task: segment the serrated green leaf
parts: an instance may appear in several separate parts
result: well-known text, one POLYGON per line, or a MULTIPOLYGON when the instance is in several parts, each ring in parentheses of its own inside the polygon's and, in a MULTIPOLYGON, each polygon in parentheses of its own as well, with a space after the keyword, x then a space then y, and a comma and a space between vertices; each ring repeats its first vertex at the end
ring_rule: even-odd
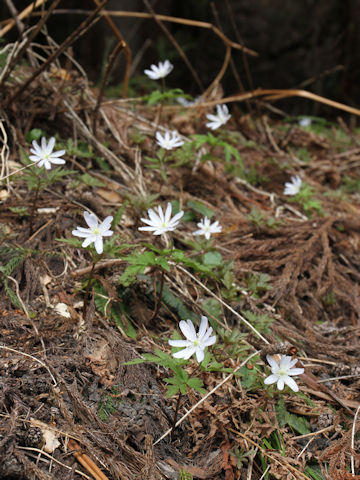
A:
POLYGON ((86 185, 90 186, 101 187, 105 186, 105 184, 96 178, 92 176, 88 173, 83 173, 85 174, 78 175, 78 179, 83 183, 86 185))
POLYGON ((75 238, 68 238, 70 239, 62 238, 56 238, 56 241, 58 241, 69 245, 77 248, 81 248, 81 247, 83 240, 75 238))
MULTIPOLYGON (((198 390, 202 388, 203 387, 203 383, 201 379, 194 377, 195 378, 191 378, 187 381, 187 385, 190 387, 198 390)), ((203 390, 205 391, 204 388, 203 390)))
POLYGON ((121 365, 135 365, 145 363, 147 362, 147 360, 139 358, 125 362, 122 362, 121 365))
POLYGON ((169 398, 175 395, 179 392, 179 390, 178 386, 172 385, 167 385, 166 388, 166 398, 169 398))
POLYGON ((220 319, 222 315, 222 311, 221 306, 219 302, 213 298, 206 298, 208 299, 204 299, 202 303, 202 307, 205 311, 207 313, 211 316, 215 317, 216 319, 220 319))

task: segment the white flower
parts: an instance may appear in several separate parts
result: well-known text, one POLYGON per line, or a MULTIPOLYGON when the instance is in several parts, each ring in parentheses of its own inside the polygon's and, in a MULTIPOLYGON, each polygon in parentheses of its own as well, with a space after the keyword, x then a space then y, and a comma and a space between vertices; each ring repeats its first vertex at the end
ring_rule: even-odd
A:
POLYGON ((213 330, 211 326, 207 330, 208 320, 206 316, 202 316, 198 334, 191 320, 184 321, 180 321, 179 325, 182 332, 186 339, 187 340, 170 340, 168 341, 171 346, 178 347, 186 347, 172 355, 176 358, 180 358, 189 359, 195 352, 196 358, 199 363, 203 361, 204 357, 204 349, 209 346, 213 345, 216 341, 216 335, 210 336, 213 330))
POLYGON ((294 359, 290 356, 282 356, 279 365, 271 355, 267 355, 267 360, 271 367, 272 374, 265 379, 264 382, 267 386, 276 382, 277 382, 277 387, 279 390, 283 390, 285 384, 289 386, 296 393, 299 389, 295 381, 290 377, 294 375, 299 375, 304 373, 304 368, 291 368, 298 362, 297 358, 294 359))
POLYGON ((65 164, 65 160, 58 157, 60 157, 66 153, 65 149, 53 152, 53 150, 55 143, 55 138, 53 137, 50 138, 48 143, 46 142, 46 138, 42 136, 41 141, 41 147, 34 139, 32 143, 33 147, 29 150, 33 155, 29 155, 29 159, 34 162, 39 162, 36 164, 40 167, 44 166, 47 170, 51 169, 52 164, 65 164))
POLYGON ((157 214, 153 209, 149 209, 148 212, 149 219, 141 218, 141 221, 147 224, 148 226, 138 228, 139 230, 148 231, 152 231, 154 235, 160 235, 169 231, 174 231, 178 225, 180 219, 185 212, 181 211, 172 218, 171 219, 172 207, 169 202, 164 215, 161 205, 157 207, 157 214))
POLYGON ((177 133, 176 131, 171 132, 167 130, 164 135, 163 137, 160 132, 156 132, 156 137, 157 143, 160 147, 165 149, 167 150, 171 150, 184 144, 184 142, 181 138, 177 133))
POLYGON ((222 227, 220 226, 218 221, 213 222, 215 223, 210 224, 210 220, 206 217, 203 218, 197 225, 200 229, 194 232, 193 231, 193 235, 204 235, 207 240, 209 240, 212 233, 218 233, 222 231, 222 227))
POLYGON ((211 114, 207 114, 206 117, 211 122, 206 123, 206 126, 211 129, 214 130, 227 123, 227 122, 231 117, 230 113, 229 115, 228 107, 224 104, 225 105, 218 105, 216 106, 217 110, 217 114, 215 115, 211 114))
POLYGON ((285 183, 284 194, 289 196, 293 196, 299 193, 302 183, 302 181, 298 174, 295 177, 291 176, 291 182, 287 182, 285 183))
POLYGON ((98 218, 94 214, 84 211, 84 217, 86 222, 89 228, 77 227, 77 229, 72 231, 73 236, 82 237, 86 239, 84 241, 81 246, 85 248, 92 243, 94 243, 97 253, 100 254, 103 252, 103 237, 112 236, 113 232, 110 228, 113 217, 111 216, 106 217, 103 222, 99 224, 98 218))
POLYGON ((153 64, 151 65, 150 69, 146 69, 144 72, 148 77, 154 80, 157 80, 165 77, 172 71, 173 67, 173 66, 168 59, 163 62, 159 62, 158 66, 157 66, 153 64))
POLYGON ((312 121, 311 122, 311 118, 307 117, 304 117, 299 120, 299 125, 303 127, 307 127, 311 125, 312 121))

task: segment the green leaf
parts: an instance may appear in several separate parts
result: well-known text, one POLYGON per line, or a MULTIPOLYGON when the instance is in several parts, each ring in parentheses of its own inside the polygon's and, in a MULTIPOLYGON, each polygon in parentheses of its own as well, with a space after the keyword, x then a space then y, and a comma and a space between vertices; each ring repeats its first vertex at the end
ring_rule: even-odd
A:
POLYGON ((56 238, 56 241, 58 241, 69 245, 77 248, 81 248, 81 247, 83 240, 76 238, 68 238, 70 239, 62 238, 56 238))
POLYGON ((187 207, 191 209, 205 217, 208 217, 209 219, 214 215, 214 211, 209 208, 205 205, 199 201, 195 200, 190 200, 186 203, 187 207))
POLYGON ((166 388, 166 398, 169 398, 179 393, 179 387, 174 385, 167 385, 166 388))
POLYGON ((99 283, 95 283, 93 288, 95 292, 95 306, 104 316, 106 312, 109 319, 115 322, 119 329, 132 339, 136 339, 137 334, 128 316, 124 310, 123 305, 118 301, 116 305, 112 304, 110 310, 107 307, 108 301, 107 297, 107 293, 103 286, 99 283))
POLYGON ((324 476, 322 475, 320 467, 317 465, 315 465, 311 467, 309 466, 307 466, 304 471, 307 475, 310 475, 311 479, 314 480, 325 480, 324 476))
POLYGON ((305 435, 311 432, 311 430, 308 421, 304 417, 298 416, 287 411, 286 408, 283 397, 281 397, 275 407, 280 428, 281 427, 287 425, 294 429, 298 434, 305 435))
POLYGON ((205 394, 206 392, 206 391, 203 387, 203 383, 201 379, 197 378, 191 378, 187 381, 187 385, 191 388, 195 389, 197 391, 202 394, 205 394))
POLYGON ((171 268, 170 265, 167 260, 163 257, 158 257, 156 260, 157 265, 158 265, 163 269, 168 272, 170 272, 171 268))
POLYGON ((36 128, 34 128, 29 131, 26 136, 26 140, 28 143, 32 143, 33 139, 34 140, 38 141, 42 136, 47 136, 47 133, 40 129, 36 128))
POLYGON ((207 298, 209 299, 204 299, 202 303, 202 307, 205 311, 208 314, 218 319, 220 319, 222 315, 222 311, 221 306, 219 302, 213 298, 207 298))
POLYGON ((148 361, 145 359, 138 358, 136 359, 125 362, 122 362, 121 365, 135 365, 145 363, 148 361))
POLYGON ((125 201, 123 205, 117 210, 113 216, 113 220, 111 225, 113 229, 114 228, 119 224, 123 215, 128 204, 128 201, 125 201))
POLYGON ((29 215, 28 208, 29 207, 9 207, 9 210, 14 213, 18 214, 21 218, 21 216, 29 215))
POLYGON ((86 185, 90 186, 101 187, 105 186, 105 184, 96 178, 87 173, 85 173, 83 174, 78 176, 78 179, 83 183, 86 185))
MULTIPOLYGON (((168 288, 165 284, 163 287, 162 300, 170 309, 176 312, 180 318, 185 319, 189 319, 193 320, 196 318, 193 312, 188 309, 180 298, 175 296, 168 288)), ((158 284, 157 289, 161 286, 158 284)))
POLYGON ((244 366, 240 368, 239 372, 240 372, 242 378, 241 383, 243 388, 247 390, 250 390, 257 387, 259 384, 259 378, 257 370, 255 368, 249 369, 245 364, 244 366))
POLYGON ((210 251, 212 252, 208 252, 203 255, 202 258, 204 265, 211 266, 218 266, 222 264, 223 262, 222 257, 220 253, 215 251, 210 251))

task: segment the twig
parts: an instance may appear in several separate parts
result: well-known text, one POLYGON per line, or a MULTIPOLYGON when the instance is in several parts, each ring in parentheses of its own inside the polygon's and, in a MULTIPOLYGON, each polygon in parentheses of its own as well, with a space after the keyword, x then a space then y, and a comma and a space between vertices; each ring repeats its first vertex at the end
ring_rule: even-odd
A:
POLYGON ((263 455, 267 457, 276 463, 279 464, 284 467, 290 471, 291 471, 292 475, 296 474, 300 477, 306 480, 311 480, 310 477, 309 477, 304 474, 287 462, 285 458, 283 460, 284 463, 280 462, 280 461, 277 457, 272 454, 272 452, 262 447, 252 440, 246 435, 240 432, 233 429, 234 428, 229 428, 229 431, 241 437, 246 440, 251 444, 259 449, 263 455))
POLYGON ((15 285, 16 292, 15 292, 18 299, 29 322, 32 326, 34 330, 36 335, 40 342, 43 348, 43 352, 45 356, 46 354, 46 350, 45 345, 43 339, 40 335, 36 325, 35 324, 31 318, 29 314, 26 306, 21 297, 20 292, 19 285, 16 279, 10 276, 11 275, 7 275, 3 274, 5 275, 7 279, 11 280, 15 285))
POLYGON ((41 180, 39 176, 38 178, 37 185, 33 202, 32 208, 30 213, 29 226, 29 236, 31 237, 33 233, 33 225, 34 215, 37 204, 40 188, 41 180))
MULTIPOLYGON (((10 177, 22 171, 27 168, 28 168, 34 164, 29 164, 3 177, 1 175, 0 180, 1 181, 2 181, 9 178, 10 177)), ((2 171, 3 169, 3 164, 2 166, 2 171)))
POLYGON ((333 428, 334 430, 334 425, 330 425, 330 426, 314 432, 310 432, 310 433, 292 437, 292 440, 296 440, 311 437, 316 436, 332 430, 333 428))
POLYGON ((180 404, 180 402, 182 395, 180 391, 179 393, 176 404, 174 415, 173 424, 170 432, 170 436, 171 442, 173 439, 173 434, 176 427, 177 418, 180 404))
POLYGON ((78 462, 97 480, 109 480, 108 478, 86 454, 82 453, 81 448, 74 440, 70 439, 68 443, 68 447, 73 450, 73 453, 78 462))
POLYGON ((18 29, 20 34, 22 33, 24 29, 24 25, 20 18, 17 10, 12 1, 13 0, 5 0, 5 1, 18 29))
MULTIPOLYGON (((86 20, 82 22, 76 30, 69 35, 56 51, 54 51, 42 65, 31 75, 29 79, 24 82, 5 103, 5 107, 8 107, 35 79, 65 50, 95 24, 101 17, 97 15, 102 8, 107 2, 107 0, 103 0, 100 6, 95 9, 89 16, 86 20)), ((55 0, 54 4, 59 2, 59 0, 55 0)), ((53 6, 52 4, 49 10, 50 11, 53 6)))
MULTIPOLYGON (((196 27, 212 30, 225 44, 230 46, 252 56, 258 56, 258 53, 236 42, 232 41, 215 26, 208 22, 206 22, 176 17, 166 15, 154 14, 144 12, 124 11, 115 11, 107 10, 99 14, 102 15, 108 14, 113 17, 119 17, 138 18, 147 19, 152 18, 156 20, 160 20, 166 22, 176 23, 196 27)), ((71 10, 71 14, 79 14, 81 15, 88 14, 89 10, 75 9, 71 10)), ((58 9, 53 13, 60 14, 69 13, 69 9, 58 9)))
POLYGON ((87 306, 89 297, 90 288, 93 278, 95 266, 97 262, 93 259, 93 262, 89 276, 86 288, 84 300, 83 304, 82 315, 84 322, 86 321, 87 306))
POLYGON ((120 50, 124 48, 124 41, 117 43, 110 56, 108 64, 103 78, 101 84, 99 93, 97 99, 96 105, 94 109, 93 116, 93 129, 94 135, 96 135, 97 121, 98 112, 101 105, 101 102, 104 94, 107 81, 112 69, 117 56, 120 50))
POLYGON ((266 338, 262 336, 260 332, 252 325, 241 315, 214 293, 199 280, 193 275, 180 265, 179 265, 174 262, 168 262, 173 265, 187 275, 194 281, 199 285, 208 293, 212 296, 220 303, 230 311, 251 329, 255 335, 268 345, 270 345, 270 343, 266 338))
MULTIPOLYGON (((9 171, 9 162, 8 162, 10 154, 10 150, 8 144, 8 138, 6 130, 3 123, 2 119, 0 119, 0 130, 2 135, 1 138, 2 145, 0 154, 1 164, 1 176, 0 180, 4 180, 4 179, 8 178, 9 175, 3 177, 4 173, 8 173, 9 171)), ((6 182, 8 187, 9 190, 9 182, 6 182)))
POLYGON ((217 86, 225 73, 229 63, 231 56, 231 47, 227 45, 226 46, 226 52, 222 67, 211 84, 210 85, 206 90, 202 96, 204 98, 206 98, 217 86))
MULTIPOLYGON (((36 0, 35 5, 31 4, 26 7, 18 16, 19 21, 20 21, 25 18, 30 14, 32 13, 33 8, 36 8, 44 4, 48 0, 36 0)), ((10 19, 7 24, 0 31, 0 38, 1 38, 16 25, 16 21, 14 19, 10 19)))
POLYGON ((154 311, 149 321, 151 322, 151 321, 155 319, 160 309, 161 305, 162 297, 164 282, 165 274, 165 270, 162 269, 161 273, 160 286, 159 293, 156 299, 156 303, 154 311))
MULTIPOLYGON (((181 424, 185 419, 189 415, 200 405, 210 396, 224 384, 231 379, 233 375, 253 357, 260 353, 260 349, 249 356, 239 365, 235 368, 233 372, 226 377, 209 392, 187 411, 185 415, 176 422, 175 427, 181 424)), ((153 443, 153 447, 171 433, 172 428, 170 428, 158 439, 153 443)))
MULTIPOLYGON (((101 12, 105 18, 106 21, 110 27, 117 39, 123 48, 123 50, 126 62, 124 78, 123 85, 123 98, 126 98, 127 94, 127 90, 130 76, 131 62, 131 56, 132 58, 131 50, 110 16, 107 11, 101 12)), ((93 0, 95 4, 99 6, 100 2, 99 0, 93 0)))
POLYGON ((49 368, 44 362, 37 358, 31 355, 14 349, 3 345, 0 345, 0 349, 2 349, 7 350, 32 359, 40 364, 48 371, 49 375, 50 375, 55 387, 57 386, 57 382, 55 378, 51 372, 49 368))
MULTIPOLYGON (((28 451, 33 451, 47 457, 52 461, 60 465, 68 470, 72 470, 72 467, 69 466, 61 462, 57 459, 48 453, 44 451, 37 448, 31 447, 26 447, 18 446, 17 444, 16 449, 28 451)), ((92 480, 92 478, 80 471, 76 469, 75 468, 74 472, 80 475, 88 480, 92 480)))
POLYGON ((187 56, 177 41, 167 28, 163 23, 150 4, 148 0, 142 0, 151 14, 152 17, 169 40, 172 43, 179 54, 190 71, 194 79, 201 91, 203 91, 204 88, 200 79, 196 71, 193 67, 187 56))
MULTIPOLYGON (((40 31, 43 26, 56 7, 60 0, 54 0, 53 4, 50 7, 41 18, 37 25, 33 29, 29 34, 29 35, 25 41, 21 46, 14 57, 10 63, 7 67, 6 73, 3 74, 1 80, 1 84, 6 81, 9 76, 19 60, 31 42, 40 31)), ((6 102, 5 106, 9 105, 12 102, 6 102)), ((0 37, 3 32, 1 30, 0 37)))
MULTIPOLYGON (((108 259, 110 260, 105 260, 101 262, 96 263, 94 270, 94 272, 95 272, 104 268, 106 268, 125 263, 126 261, 122 259, 108 259)), ((89 274, 94 266, 90 266, 81 269, 75 270, 75 271, 71 273, 72 277, 78 277, 89 274)))
POLYGON ((355 436, 356 424, 359 411, 360 410, 360 406, 358 406, 358 407, 355 414, 352 427, 351 444, 351 448, 352 452, 351 457, 351 470, 353 478, 355 476, 354 463, 354 458, 355 440, 355 436))

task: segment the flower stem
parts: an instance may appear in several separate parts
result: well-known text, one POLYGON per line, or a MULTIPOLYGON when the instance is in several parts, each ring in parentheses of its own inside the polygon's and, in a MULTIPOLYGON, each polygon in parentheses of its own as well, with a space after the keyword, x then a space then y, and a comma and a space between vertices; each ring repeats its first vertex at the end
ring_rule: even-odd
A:
POLYGON ((93 259, 93 262, 91 270, 89 276, 86 288, 82 312, 83 320, 86 321, 86 317, 88 301, 89 297, 91 283, 92 283, 95 266, 97 262, 97 261, 93 259))
POLYGON ((29 227, 29 231, 30 237, 33 233, 33 223, 35 211, 37 204, 40 188, 40 184, 41 182, 39 178, 38 180, 36 189, 33 203, 32 208, 30 214, 30 218, 29 222, 30 222, 29 227))
POLYGON ((173 439, 173 433, 175 429, 177 420, 180 403, 180 402, 182 395, 180 391, 179 393, 175 409, 173 424, 171 430, 170 434, 171 442, 173 439))
POLYGON ((160 286, 159 293, 156 300, 156 303, 154 311, 150 319, 150 321, 154 320, 156 317, 160 309, 161 305, 163 289, 164 284, 165 270, 162 269, 161 273, 160 286))

